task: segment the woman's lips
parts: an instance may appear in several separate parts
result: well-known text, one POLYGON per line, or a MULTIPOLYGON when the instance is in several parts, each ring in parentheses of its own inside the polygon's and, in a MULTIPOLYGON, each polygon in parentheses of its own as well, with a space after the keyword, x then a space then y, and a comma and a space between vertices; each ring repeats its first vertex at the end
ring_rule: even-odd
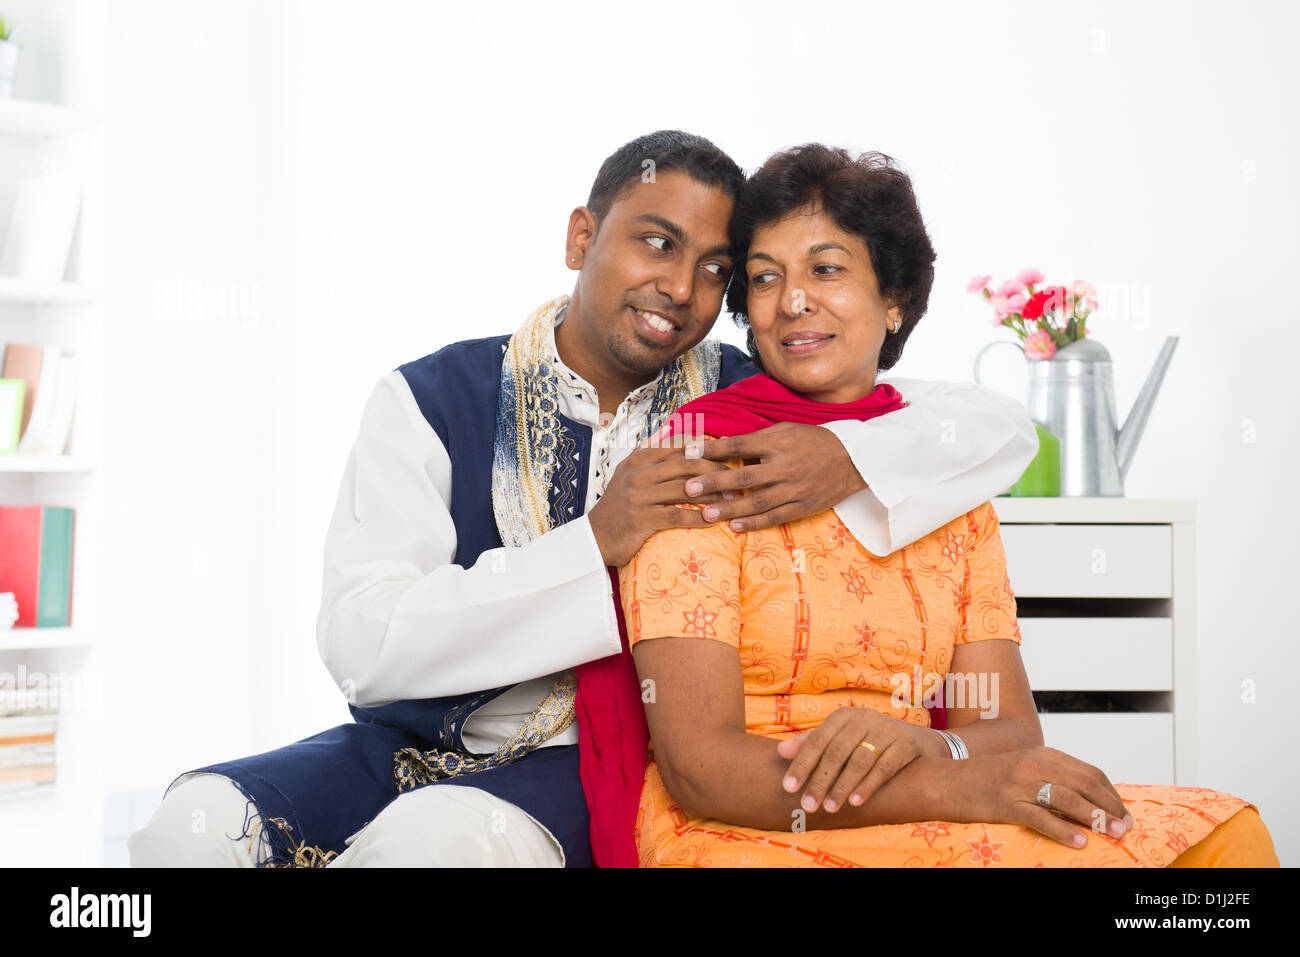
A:
POLYGON ((665 330, 654 324, 647 316, 653 315, 660 325, 668 321, 654 313, 644 312, 633 307, 629 307, 636 325, 644 337, 662 345, 671 345, 678 337, 681 330, 675 327, 665 330))
POLYGON ((792 342, 782 341, 782 348, 787 354, 800 355, 814 352, 828 345, 833 339, 834 335, 826 335, 810 342, 801 340, 813 339, 816 334, 808 334, 789 337, 795 341, 792 342))

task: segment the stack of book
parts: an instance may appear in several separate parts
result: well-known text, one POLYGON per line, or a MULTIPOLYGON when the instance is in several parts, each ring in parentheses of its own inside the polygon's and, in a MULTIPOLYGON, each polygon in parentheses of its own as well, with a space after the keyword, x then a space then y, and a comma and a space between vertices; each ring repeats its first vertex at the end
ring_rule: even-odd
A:
POLYGON ((52 690, 23 688, 11 689, 0 688, 0 795, 52 784, 56 777, 55 735, 57 724, 57 700, 52 690))
POLYGON ((0 367, 0 453, 15 453, 25 455, 55 456, 63 453, 68 443, 77 396, 77 365, 75 357, 63 354, 57 345, 10 343, 4 347, 3 363, 0 367))
POLYGON ((0 593, 13 592, 18 614, 14 627, 67 627, 71 625, 75 511, 69 507, 38 505, 0 505, 0 593))

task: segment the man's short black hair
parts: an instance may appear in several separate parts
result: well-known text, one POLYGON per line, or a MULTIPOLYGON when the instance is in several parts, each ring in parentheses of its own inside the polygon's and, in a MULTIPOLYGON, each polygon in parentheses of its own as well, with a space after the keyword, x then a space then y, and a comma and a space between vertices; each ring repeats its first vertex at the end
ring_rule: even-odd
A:
POLYGON ((744 185, 744 173, 731 157, 706 138, 676 130, 661 130, 644 135, 625 144, 608 157, 602 164, 593 183, 586 205, 596 217, 598 226, 620 195, 651 170, 656 174, 671 170, 681 171, 699 183, 720 188, 735 201, 744 185))

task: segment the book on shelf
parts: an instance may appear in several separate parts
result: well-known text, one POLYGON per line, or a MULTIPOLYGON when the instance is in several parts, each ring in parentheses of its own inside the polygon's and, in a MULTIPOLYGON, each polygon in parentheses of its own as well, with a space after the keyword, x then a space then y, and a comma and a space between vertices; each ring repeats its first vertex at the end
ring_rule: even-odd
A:
POLYGON ((21 422, 26 384, 23 379, 8 379, 0 378, 0 454, 16 452, 21 434, 21 422))
POLYGON ((0 505, 0 592, 12 592, 19 607, 14 627, 69 627, 72 595, 75 510, 69 507, 37 505, 0 505))
POLYGON ((83 193, 82 185, 84 142, 79 141, 71 152, 59 165, 35 177, 20 180, 13 189, 4 244, 0 251, 0 275, 36 281, 54 282, 63 281, 72 246, 83 193))
POLYGON ((56 779, 56 739, 58 715, 54 700, 50 696, 33 694, 33 689, 0 689, 0 795, 25 790, 44 784, 52 784, 56 779))
POLYGON ((59 683, 38 680, 35 675, 28 676, 24 665, 20 665, 16 673, 0 673, 0 715, 6 716, 54 713, 59 709, 61 687, 59 683))
MULTIPOLYGON (((77 360, 73 356, 63 355, 59 346, 52 344, 9 343, 5 346, 3 364, 0 368, 0 383, 16 379, 23 383, 16 453, 26 455, 56 456, 63 454, 69 439, 77 395, 77 360)), ((3 417, 6 406, 0 403, 0 432, 5 432, 10 420, 3 417)), ((4 435, 0 435, 0 452, 16 450, 4 441, 4 435)))

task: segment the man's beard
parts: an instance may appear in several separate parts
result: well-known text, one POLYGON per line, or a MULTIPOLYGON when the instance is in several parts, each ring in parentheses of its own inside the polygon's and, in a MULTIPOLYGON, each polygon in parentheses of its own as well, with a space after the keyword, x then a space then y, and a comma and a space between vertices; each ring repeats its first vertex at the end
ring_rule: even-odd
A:
POLYGON ((658 355, 640 344, 638 340, 619 333, 610 334, 607 344, 610 353, 627 368, 635 373, 653 379, 672 361, 672 357, 666 361, 658 355))

